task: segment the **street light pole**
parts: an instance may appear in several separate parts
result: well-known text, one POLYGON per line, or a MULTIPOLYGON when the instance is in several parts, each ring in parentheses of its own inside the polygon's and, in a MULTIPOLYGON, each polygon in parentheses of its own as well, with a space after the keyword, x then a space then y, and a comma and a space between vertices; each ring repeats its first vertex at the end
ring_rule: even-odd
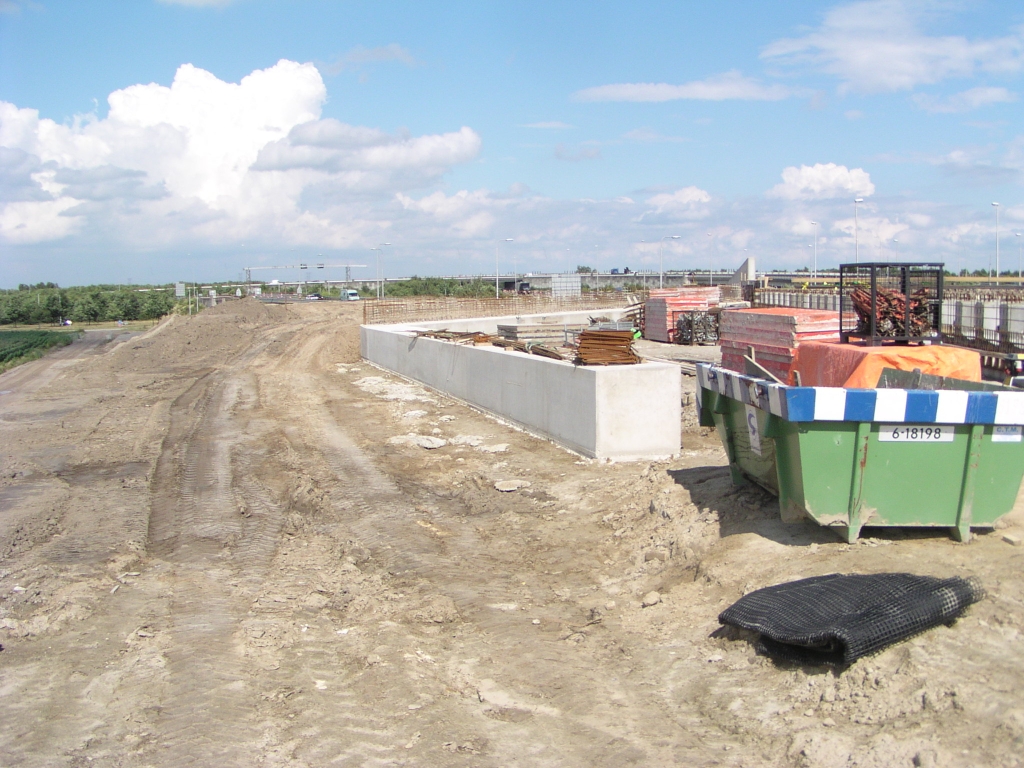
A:
POLYGON ((863 202, 863 198, 854 198, 855 212, 855 263, 859 263, 859 227, 858 204, 863 202))
POLYGON ((999 284, 1000 266, 1000 241, 999 218, 999 210, 1000 204, 997 202, 993 202, 992 205, 995 209, 996 215, 996 282, 997 288, 999 284))
MULTIPOLYGON (((713 287, 713 258, 711 246, 712 242, 713 241, 709 240, 709 287, 713 287)), ((712 237, 712 233, 708 232, 707 235, 710 238, 712 237)))
MULTIPOLYGON (((500 298, 499 281, 499 264, 500 240, 496 245, 496 266, 495 283, 496 299, 500 298)), ((506 238, 504 242, 513 242, 512 238, 506 238)))
POLYGON ((816 283, 817 276, 817 256, 818 234, 818 222, 812 221, 811 223, 813 224, 815 229, 814 234, 814 248, 813 271, 813 278, 816 283))
POLYGON ((381 258, 383 246, 390 246, 390 243, 379 243, 376 248, 372 248, 369 250, 377 252, 377 299, 383 299, 384 297, 383 275, 381 258))
MULTIPOLYGON (((1022 241, 1018 239, 1018 286, 1021 287, 1021 273, 1022 251, 1022 241)), ((1020 232, 1016 233, 1016 238, 1021 238, 1022 236, 1020 232)))
POLYGON ((664 288, 664 270, 663 251, 664 239, 680 239, 681 236, 675 235, 673 236, 665 236, 661 238, 659 250, 660 263, 659 282, 659 288, 664 288))
MULTIPOLYGON (((646 270, 644 270, 643 279, 643 283, 644 291, 646 291, 646 270)), ((642 256, 641 259, 643 264, 643 258, 644 250, 643 245, 641 245, 641 252, 642 256)), ((641 244, 645 243, 645 240, 641 239, 641 244)))

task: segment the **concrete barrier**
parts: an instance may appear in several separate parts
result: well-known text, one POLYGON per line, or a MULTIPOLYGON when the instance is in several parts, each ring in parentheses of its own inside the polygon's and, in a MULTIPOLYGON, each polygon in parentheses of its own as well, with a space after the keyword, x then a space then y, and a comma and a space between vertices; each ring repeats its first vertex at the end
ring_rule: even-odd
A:
MULTIPOLYGON (((583 366, 489 346, 469 346, 415 336, 415 330, 477 330, 493 333, 498 324, 542 322, 541 316, 514 318, 486 318, 441 322, 361 326, 361 354, 366 360, 445 394, 451 395, 589 457, 624 461, 669 458, 680 451, 681 390, 680 371, 676 365, 657 363, 617 366, 583 366)), ((570 324, 586 319, 586 312, 542 317, 553 325, 570 324)))

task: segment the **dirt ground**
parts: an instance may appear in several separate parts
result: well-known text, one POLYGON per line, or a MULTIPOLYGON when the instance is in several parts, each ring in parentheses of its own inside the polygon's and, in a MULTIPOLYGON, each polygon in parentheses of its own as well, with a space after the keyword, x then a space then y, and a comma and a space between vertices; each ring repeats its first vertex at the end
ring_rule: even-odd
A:
POLYGON ((848 546, 812 524, 782 525, 775 500, 757 489, 731 486, 718 437, 701 430, 687 407, 681 456, 670 462, 609 464, 587 460, 359 361, 358 306, 330 303, 263 306, 246 300, 170 320, 143 334, 88 333, 82 341, 0 376, 0 764, 4 766, 1016 766, 1024 755, 1024 551, 990 530, 964 546, 939 533, 866 530, 867 538, 848 546), (747 639, 715 636, 718 612, 752 589, 808 575, 889 571, 978 576, 990 594, 964 617, 859 662, 844 672, 777 664, 755 653, 747 639))

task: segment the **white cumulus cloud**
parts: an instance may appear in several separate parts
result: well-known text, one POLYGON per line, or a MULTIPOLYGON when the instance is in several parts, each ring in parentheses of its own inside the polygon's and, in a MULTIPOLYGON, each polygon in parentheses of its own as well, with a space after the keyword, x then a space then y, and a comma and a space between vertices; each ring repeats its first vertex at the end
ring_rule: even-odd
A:
POLYGON ((511 201, 502 201, 483 190, 470 191, 462 190, 452 195, 447 195, 441 191, 437 191, 417 200, 401 193, 395 196, 405 210, 425 213, 455 234, 462 237, 472 237, 485 235, 491 230, 497 219, 495 212, 506 207, 511 201))
POLYGON ((1005 88, 1001 87, 977 87, 953 95, 946 98, 942 98, 926 94, 918 94, 914 96, 914 101, 924 110, 934 113, 960 113, 999 103, 1011 103, 1017 101, 1017 96, 1005 88))
POLYGON ((583 89, 573 94, 574 100, 586 102, 661 102, 684 99, 720 101, 725 100, 760 100, 775 101, 784 99, 794 94, 792 90, 779 84, 764 85, 756 80, 744 76, 738 71, 734 70, 704 79, 676 85, 664 83, 630 83, 610 84, 583 89))
POLYGON ((69 208, 76 205, 77 201, 67 198, 59 200, 36 202, 19 202, 9 203, 0 209, 0 231, 7 242, 14 244, 27 244, 60 239, 78 230, 82 221, 76 217, 64 215, 69 208))
POLYGON ((852 169, 832 163, 786 167, 782 173, 783 181, 768 191, 767 196, 788 200, 821 200, 851 195, 868 196, 874 193, 875 188, 867 172, 859 168, 852 169))
POLYGON ((480 137, 467 127, 449 133, 419 136, 391 135, 379 130, 320 118, 327 91, 316 66, 283 60, 272 67, 255 71, 233 84, 189 64, 180 66, 170 87, 154 83, 134 85, 110 94, 107 117, 83 116, 66 125, 40 117, 37 111, 0 101, 0 181, 5 182, 0 198, 0 238, 15 243, 56 239, 92 227, 133 242, 157 245, 190 239, 229 242, 264 233, 279 240, 350 243, 389 224, 369 210, 366 196, 377 194, 377 202, 393 200, 394 191, 418 189, 433 183, 454 165, 471 160, 480 151, 480 137))
POLYGON ((820 70, 841 79, 840 91, 871 93, 907 90, 923 84, 934 84, 950 78, 966 78, 980 73, 1013 74, 1024 68, 1024 34, 1020 29, 1007 36, 971 39, 958 35, 928 35, 923 28, 930 15, 937 7, 933 4, 903 0, 868 0, 839 6, 827 12, 820 27, 801 37, 776 40, 762 51, 763 58, 781 63, 820 70))
POLYGON ((701 188, 691 185, 672 192, 659 193, 648 197, 645 201, 647 209, 634 219, 639 223, 670 222, 690 222, 707 217, 710 213, 711 194, 701 188))

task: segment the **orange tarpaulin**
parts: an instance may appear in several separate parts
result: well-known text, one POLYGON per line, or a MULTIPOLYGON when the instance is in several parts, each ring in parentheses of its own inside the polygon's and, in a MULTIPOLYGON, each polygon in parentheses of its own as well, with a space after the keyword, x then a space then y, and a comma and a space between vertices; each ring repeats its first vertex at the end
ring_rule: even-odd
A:
POLYGON ((920 369, 922 373, 981 382, 981 360, 978 352, 961 348, 938 345, 905 346, 889 345, 870 347, 857 344, 810 342, 799 345, 794 370, 799 371, 802 385, 853 388, 876 388, 883 369, 890 368, 906 371, 920 369))

